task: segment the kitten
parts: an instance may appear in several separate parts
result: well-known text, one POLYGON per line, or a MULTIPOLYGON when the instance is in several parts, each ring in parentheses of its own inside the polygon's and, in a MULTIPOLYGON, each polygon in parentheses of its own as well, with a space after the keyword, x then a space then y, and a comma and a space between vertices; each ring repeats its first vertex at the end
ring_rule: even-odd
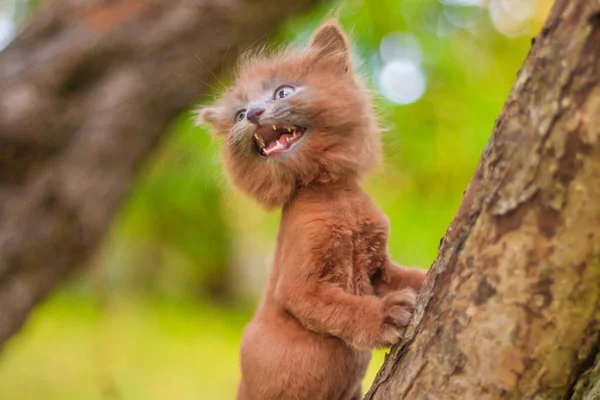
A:
POLYGON ((233 183, 268 209, 282 207, 274 264, 267 288, 252 320, 245 329, 241 346, 242 377, 238 396, 239 400, 340 400, 361 398, 361 384, 371 356, 370 349, 390 346, 400 340, 414 306, 417 292, 425 276, 425 271, 398 266, 387 255, 388 218, 359 187, 359 178, 380 160, 380 133, 367 91, 352 71, 348 41, 336 22, 330 20, 319 28, 304 51, 287 50, 273 57, 247 59, 240 67, 235 83, 215 106, 202 109, 199 113, 200 121, 211 125, 218 136, 223 137, 222 156, 226 170, 233 183))

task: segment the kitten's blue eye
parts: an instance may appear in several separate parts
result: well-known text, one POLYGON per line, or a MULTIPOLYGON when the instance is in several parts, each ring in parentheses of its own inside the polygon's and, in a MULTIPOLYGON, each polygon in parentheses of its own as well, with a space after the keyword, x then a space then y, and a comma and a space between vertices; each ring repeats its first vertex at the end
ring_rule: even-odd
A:
POLYGON ((290 86, 282 86, 275 91, 274 96, 275 99, 282 99, 286 97, 295 92, 295 88, 294 88, 290 86))
POLYGON ((246 111, 244 110, 242 110, 237 113, 235 118, 236 122, 240 122, 240 121, 244 120, 244 119, 246 115, 246 111))

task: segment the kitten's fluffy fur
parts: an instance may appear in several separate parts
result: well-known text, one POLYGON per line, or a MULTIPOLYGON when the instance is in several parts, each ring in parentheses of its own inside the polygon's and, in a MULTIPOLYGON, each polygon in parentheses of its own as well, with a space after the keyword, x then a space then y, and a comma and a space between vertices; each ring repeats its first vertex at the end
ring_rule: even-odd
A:
POLYGON ((398 266, 387 256, 388 219, 358 185, 358 178, 379 161, 381 151, 379 131, 367 91, 352 71, 347 39, 335 21, 328 21, 317 30, 307 48, 302 51, 288 50, 276 56, 245 61, 241 66, 235 84, 223 96, 218 105, 200 110, 200 120, 213 126, 214 131, 224 139, 222 153, 226 171, 236 185, 268 209, 283 207, 272 274, 255 316, 245 329, 241 347, 242 381, 239 388, 238 400, 361 399, 360 386, 370 359, 370 349, 389 346, 399 341, 415 303, 416 294, 425 276, 424 271, 398 266), (302 127, 303 135, 289 151, 265 158, 252 135, 270 125, 302 127), (277 98, 273 94, 283 84, 296 90, 283 98, 277 98), (264 110, 252 123, 249 119, 250 109, 264 110))

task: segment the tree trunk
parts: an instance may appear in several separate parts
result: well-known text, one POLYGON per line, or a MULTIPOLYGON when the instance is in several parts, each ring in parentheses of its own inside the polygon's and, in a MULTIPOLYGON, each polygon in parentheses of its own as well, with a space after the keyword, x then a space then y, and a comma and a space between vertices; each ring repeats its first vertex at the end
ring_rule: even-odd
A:
POLYGON ((600 2, 596 0, 557 0, 547 22, 523 65, 456 216, 440 245, 439 254, 428 276, 404 343, 393 348, 365 399, 474 399, 600 399, 600 27, 600 2))
POLYGON ((310 8, 317 0, 298 0, 291 2, 271 0, 192 0, 165 1, 155 0, 58 0, 44 5, 16 40, 0 54, 0 345, 21 326, 30 310, 68 273, 87 260, 107 229, 111 219, 131 183, 137 167, 148 155, 170 122, 208 88, 208 81, 225 66, 232 64, 240 50, 268 37, 288 16, 310 8))

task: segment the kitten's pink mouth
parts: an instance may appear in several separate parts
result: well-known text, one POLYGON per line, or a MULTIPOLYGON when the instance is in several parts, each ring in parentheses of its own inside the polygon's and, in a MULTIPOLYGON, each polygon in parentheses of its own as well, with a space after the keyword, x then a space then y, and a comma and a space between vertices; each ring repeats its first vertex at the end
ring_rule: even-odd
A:
POLYGON ((259 155, 267 157, 287 152, 297 143, 301 140, 307 129, 293 125, 272 125, 270 126, 259 126, 254 135, 254 141, 257 147, 259 155))

